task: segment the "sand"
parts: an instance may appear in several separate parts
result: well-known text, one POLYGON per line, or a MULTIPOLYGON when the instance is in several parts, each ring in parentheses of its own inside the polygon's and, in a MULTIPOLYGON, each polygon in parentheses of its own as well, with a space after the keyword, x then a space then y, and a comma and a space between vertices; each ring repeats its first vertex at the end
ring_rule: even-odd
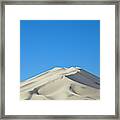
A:
POLYGON ((72 67, 70 68, 53 68, 53 69, 41 74, 24 81, 20 83, 20 99, 23 100, 99 100, 100 98, 100 87, 99 78, 77 67, 72 67))

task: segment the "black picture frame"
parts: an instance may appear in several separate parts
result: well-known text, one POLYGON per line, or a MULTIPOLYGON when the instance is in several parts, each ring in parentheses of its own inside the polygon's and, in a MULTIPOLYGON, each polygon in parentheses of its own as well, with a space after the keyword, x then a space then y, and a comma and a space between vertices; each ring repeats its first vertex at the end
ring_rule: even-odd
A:
POLYGON ((0 64, 1 62, 0 70, 1 68, 0 81, 0 112, 0 118, 3 119, 119 119, 119 82, 119 19, 120 9, 120 5, 119 1, 115 0, 104 0, 100 1, 94 0, 96 1, 91 1, 83 0, 85 1, 80 0, 76 1, 72 0, 57 1, 46 0, 48 1, 2 1, 1 4, 1 41, 0 39, 1 47, 1 53, 0 57, 1 59, 0 64), (5 115, 5 5, 40 5, 38 4, 43 5, 115 5, 115 115, 5 115))

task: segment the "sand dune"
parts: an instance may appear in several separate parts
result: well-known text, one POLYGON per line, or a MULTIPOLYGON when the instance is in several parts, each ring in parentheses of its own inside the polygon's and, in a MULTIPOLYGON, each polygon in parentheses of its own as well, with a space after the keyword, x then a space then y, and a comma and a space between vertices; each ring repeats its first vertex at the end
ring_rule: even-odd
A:
POLYGON ((23 100, 93 100, 100 99, 100 87, 99 78, 81 69, 73 67, 69 68, 55 68, 44 73, 36 76, 25 81, 21 82, 20 89, 20 98, 23 100))

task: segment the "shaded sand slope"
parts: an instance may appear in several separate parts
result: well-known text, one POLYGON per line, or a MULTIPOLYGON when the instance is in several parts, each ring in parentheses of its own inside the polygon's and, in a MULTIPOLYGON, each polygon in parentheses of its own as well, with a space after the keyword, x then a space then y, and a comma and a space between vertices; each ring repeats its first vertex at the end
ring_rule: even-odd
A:
POLYGON ((96 76, 95 76, 88 72, 78 68, 72 67, 70 68, 55 68, 44 73, 36 76, 32 78, 25 81, 21 82, 20 89, 20 98, 23 100, 66 100, 91 100, 89 99, 93 100, 100 99, 100 87, 99 78, 96 76))

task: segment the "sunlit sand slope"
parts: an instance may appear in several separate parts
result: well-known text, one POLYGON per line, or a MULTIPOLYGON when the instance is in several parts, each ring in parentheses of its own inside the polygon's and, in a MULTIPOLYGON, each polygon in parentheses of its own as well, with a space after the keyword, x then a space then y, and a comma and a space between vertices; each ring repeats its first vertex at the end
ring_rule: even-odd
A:
POLYGON ((20 98, 23 100, 95 100, 100 99, 100 85, 99 78, 96 76, 95 76, 88 72, 78 68, 70 67, 72 68, 55 68, 44 73, 36 76, 23 82, 21 82, 20 89, 20 98))

